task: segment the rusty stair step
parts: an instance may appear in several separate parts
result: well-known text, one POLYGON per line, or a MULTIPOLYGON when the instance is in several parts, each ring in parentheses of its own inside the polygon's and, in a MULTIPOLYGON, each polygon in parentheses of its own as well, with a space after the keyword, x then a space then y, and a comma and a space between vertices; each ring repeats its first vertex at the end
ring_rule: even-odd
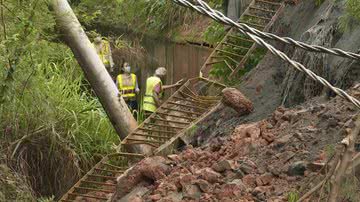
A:
POLYGON ((82 183, 92 184, 95 185, 106 186, 110 186, 115 187, 116 186, 115 182, 114 184, 109 183, 105 183, 94 181, 87 180, 83 180, 82 183))
POLYGON ((211 104, 202 102, 200 101, 189 99, 183 98, 178 96, 174 96, 175 99, 187 102, 190 102, 196 104, 204 105, 208 107, 212 105, 211 104))
POLYGON ((184 127, 175 126, 160 124, 150 123, 146 123, 146 125, 149 125, 161 127, 170 128, 178 129, 181 130, 186 128, 184 127))
POLYGON ((262 3, 276 6, 280 6, 281 4, 282 3, 277 3, 269 1, 270 0, 255 0, 255 4, 257 2, 261 2, 262 3))
POLYGON ((239 62, 232 58, 231 57, 222 55, 223 56, 212 56, 212 58, 223 58, 228 59, 235 63, 237 66, 239 63, 239 62))
POLYGON ((251 26, 259 28, 264 29, 266 25, 263 25, 252 23, 245 21, 241 20, 240 22, 248 25, 251 26))
POLYGON ((114 190, 99 189, 95 188, 81 187, 76 187, 74 188, 80 190, 93 191, 107 193, 114 193, 114 190))
POLYGON ((248 50, 250 49, 247 47, 234 44, 225 42, 221 43, 228 46, 230 46, 241 49, 248 50))
POLYGON ((96 196, 85 194, 70 193, 67 194, 69 195, 80 196, 86 198, 91 198, 103 200, 108 200, 108 198, 104 197, 96 196))
POLYGON ((215 50, 226 54, 232 55, 237 57, 241 57, 241 58, 245 56, 235 53, 220 49, 215 50))
POLYGON ((141 139, 131 138, 129 137, 124 140, 129 141, 134 141, 139 142, 154 143, 163 144, 164 142, 165 141, 161 141, 149 139, 141 139))
POLYGON ((276 10, 274 10, 266 9, 254 6, 249 6, 249 9, 257 10, 267 13, 272 13, 273 16, 276 12, 276 10))
POLYGON ((184 110, 178 109, 174 109, 166 107, 162 107, 160 108, 165 109, 171 111, 175 111, 184 113, 188 114, 201 115, 204 113, 195 112, 184 110))
MULTIPOLYGON (((183 119, 191 120, 191 121, 195 120, 195 118, 188 116, 187 117, 178 115, 171 114, 162 112, 157 111, 159 112, 157 112, 155 113, 163 116, 173 117, 183 119)), ((170 122, 174 120, 169 120, 170 122)), ((187 123, 189 123, 188 121, 187 123)))
POLYGON ((168 122, 180 124, 188 125, 190 122, 176 121, 172 120, 168 120, 160 118, 151 117, 150 119, 156 120, 159 121, 168 122))
POLYGON ((136 129, 139 130, 153 132, 165 133, 172 134, 176 134, 176 132, 172 131, 167 131, 152 129, 140 128, 136 129))
POLYGON ((270 18, 264 17, 251 14, 245 13, 242 15, 252 17, 252 18, 256 18, 264 20, 269 21, 272 19, 270 18))
POLYGON ((132 135, 137 136, 146 137, 155 138, 168 139, 171 138, 167 136, 153 135, 143 134, 137 133, 132 133, 132 135))
POLYGON ((206 63, 206 65, 210 65, 217 64, 225 62, 225 60, 218 60, 220 61, 215 61, 206 63))
POLYGON ((86 176, 94 178, 101 178, 105 179, 116 180, 116 177, 108 176, 99 175, 93 174, 89 174, 86 176))
POLYGON ((169 104, 181 106, 189 108, 198 109, 198 110, 207 111, 208 109, 203 107, 190 105, 178 103, 169 101, 169 102, 166 103, 169 104))
POLYGON ((110 164, 111 163, 102 163, 102 165, 103 165, 114 168, 114 169, 125 170, 126 170, 130 167, 122 167, 110 164))
POLYGON ((228 35, 228 37, 240 40, 247 42, 255 43, 250 39, 249 39, 242 37, 234 35, 228 35))
POLYGON ((95 168, 94 170, 106 172, 116 173, 121 174, 125 172, 125 170, 120 170, 118 171, 114 170, 110 170, 98 168, 95 168))

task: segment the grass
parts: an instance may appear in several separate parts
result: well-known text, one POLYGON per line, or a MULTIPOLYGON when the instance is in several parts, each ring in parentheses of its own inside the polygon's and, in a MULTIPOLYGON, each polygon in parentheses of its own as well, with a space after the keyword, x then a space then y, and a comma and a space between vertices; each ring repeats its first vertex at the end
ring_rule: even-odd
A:
POLYGON ((288 198, 287 196, 288 202, 297 202, 298 201, 300 197, 299 198, 299 193, 296 191, 292 191, 288 193, 288 198))

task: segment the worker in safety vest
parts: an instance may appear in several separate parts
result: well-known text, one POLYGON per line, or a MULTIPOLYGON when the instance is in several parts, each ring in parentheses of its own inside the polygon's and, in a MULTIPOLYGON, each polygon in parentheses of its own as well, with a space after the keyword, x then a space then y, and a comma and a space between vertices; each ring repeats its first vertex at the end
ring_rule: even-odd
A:
POLYGON ((164 67, 160 67, 156 69, 154 76, 149 77, 146 82, 146 90, 143 101, 143 109, 145 113, 146 118, 147 117, 157 110, 156 109, 161 105, 161 99, 163 96, 164 90, 173 88, 181 85, 183 80, 182 79, 177 82, 177 83, 170 85, 163 85, 161 79, 165 78, 166 74, 166 70, 164 67))
POLYGON ((128 106, 130 110, 130 111, 137 110, 137 102, 136 95, 138 94, 140 90, 139 90, 137 78, 135 74, 131 73, 131 68, 129 64, 125 62, 123 65, 123 73, 118 75, 116 79, 116 84, 119 90, 119 95, 124 99, 128 106))
POLYGON ((100 37, 96 37, 93 44, 96 51, 104 65, 110 74, 113 72, 114 63, 113 61, 110 44, 107 40, 104 40, 100 37))

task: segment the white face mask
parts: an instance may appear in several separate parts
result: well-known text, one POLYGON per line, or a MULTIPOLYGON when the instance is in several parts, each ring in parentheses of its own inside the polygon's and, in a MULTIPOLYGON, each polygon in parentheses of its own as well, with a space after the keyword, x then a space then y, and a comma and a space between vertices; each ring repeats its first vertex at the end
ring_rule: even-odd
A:
POLYGON ((130 73, 131 69, 131 67, 129 66, 125 66, 124 69, 125 74, 126 73, 130 73))

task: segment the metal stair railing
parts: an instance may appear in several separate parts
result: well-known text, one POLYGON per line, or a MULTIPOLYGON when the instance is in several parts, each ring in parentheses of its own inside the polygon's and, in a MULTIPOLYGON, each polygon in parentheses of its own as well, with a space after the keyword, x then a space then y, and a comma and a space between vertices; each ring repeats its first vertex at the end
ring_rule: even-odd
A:
MULTIPOLYGON (((236 28, 231 28, 226 34, 222 40, 218 43, 216 47, 206 60, 200 71, 200 77, 210 78, 210 72, 217 66, 223 67, 230 70, 229 78, 233 77, 239 70, 243 68, 249 58, 253 53, 257 46, 249 37, 245 36, 239 32, 236 28)), ((261 31, 267 31, 272 25, 282 9, 284 8, 283 0, 253 0, 247 8, 239 18, 239 22, 246 24, 257 29, 261 31)))
MULTIPOLYGON (((221 84, 202 78, 195 78, 189 80, 182 86, 150 116, 124 139, 120 144, 122 148, 128 145, 147 145, 153 148, 152 154, 158 154, 168 147, 190 127, 194 124, 198 122, 217 105, 220 99, 219 95, 225 86, 221 84)), ((76 183, 60 200, 65 202, 90 200, 101 201, 107 201, 115 190, 117 177, 124 173, 131 165, 146 157, 144 154, 121 152, 107 155, 76 183)))

